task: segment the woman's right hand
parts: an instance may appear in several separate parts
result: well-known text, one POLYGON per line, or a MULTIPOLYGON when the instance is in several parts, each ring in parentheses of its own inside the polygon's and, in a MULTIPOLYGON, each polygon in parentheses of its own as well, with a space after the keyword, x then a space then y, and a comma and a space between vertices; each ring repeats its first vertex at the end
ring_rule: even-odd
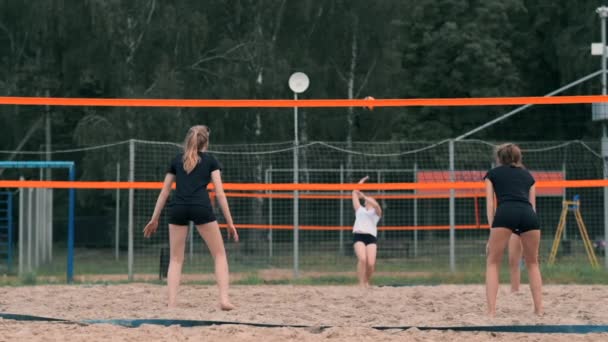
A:
POLYGON ((143 231, 144 233, 144 237, 147 238, 151 237, 152 234, 154 234, 158 227, 160 221, 152 219, 147 225, 146 225, 143 231))

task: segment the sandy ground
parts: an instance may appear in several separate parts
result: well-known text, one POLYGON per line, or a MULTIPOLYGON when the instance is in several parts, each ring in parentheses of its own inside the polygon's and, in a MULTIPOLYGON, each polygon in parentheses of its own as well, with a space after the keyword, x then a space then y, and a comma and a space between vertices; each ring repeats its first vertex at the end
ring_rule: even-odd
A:
POLYGON ((0 312, 43 316, 73 320, 147 318, 210 320, 320 326, 333 326, 329 329, 261 328, 236 325, 229 325, 197 328, 146 326, 131 328, 107 325, 82 326, 73 324, 20 322, 0 319, 0 341, 41 341, 58 340, 81 341, 121 341, 200 340, 245 341, 253 339, 267 341, 302 340, 361 341, 439 341, 448 339, 452 341, 607 341, 608 335, 469 333, 410 330, 375 331, 371 326, 442 326, 560 324, 608 324, 608 286, 580 286, 570 285, 548 286, 544 287, 545 317, 533 316, 531 298, 527 287, 517 294, 508 294, 508 287, 503 286, 499 294, 497 318, 489 318, 484 315, 485 305, 484 287, 479 285, 416 286, 408 287, 376 287, 365 291, 353 286, 240 286, 231 288, 232 300, 239 307, 233 312, 223 312, 217 309, 215 286, 183 286, 180 291, 179 308, 172 310, 165 309, 165 286, 145 284, 123 285, 88 285, 68 286, 60 285, 0 288, 0 312))

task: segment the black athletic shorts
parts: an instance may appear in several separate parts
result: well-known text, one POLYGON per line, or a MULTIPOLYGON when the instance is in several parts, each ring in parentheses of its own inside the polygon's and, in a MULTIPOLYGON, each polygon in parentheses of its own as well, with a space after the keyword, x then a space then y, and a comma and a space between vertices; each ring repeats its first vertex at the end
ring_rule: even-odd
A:
POLYGON ((174 205, 169 208, 169 223, 176 225, 188 225, 191 220, 195 225, 205 224, 211 222, 216 221, 216 218, 211 207, 199 206, 174 205))
POLYGON ((536 213, 530 204, 528 203, 512 201, 508 201, 498 205, 492 226, 493 229, 498 227, 511 229, 515 234, 519 235, 528 231, 533 230, 540 229, 539 221, 536 213))
POLYGON ((363 242, 366 246, 370 244, 377 244, 377 238, 374 236, 370 234, 353 233, 353 244, 357 242, 363 242))

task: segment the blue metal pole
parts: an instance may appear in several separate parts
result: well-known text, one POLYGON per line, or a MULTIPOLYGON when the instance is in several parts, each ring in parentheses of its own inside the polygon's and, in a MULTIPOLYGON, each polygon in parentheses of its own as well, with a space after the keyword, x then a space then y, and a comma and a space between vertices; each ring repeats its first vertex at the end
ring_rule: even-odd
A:
MULTIPOLYGON (((67 265, 67 282, 72 284, 73 280, 73 270, 74 248, 74 226, 75 192, 75 188, 69 188, 69 201, 68 224, 68 242, 67 265)), ((73 164, 69 169, 69 180, 74 182, 75 178, 75 169, 73 164)))

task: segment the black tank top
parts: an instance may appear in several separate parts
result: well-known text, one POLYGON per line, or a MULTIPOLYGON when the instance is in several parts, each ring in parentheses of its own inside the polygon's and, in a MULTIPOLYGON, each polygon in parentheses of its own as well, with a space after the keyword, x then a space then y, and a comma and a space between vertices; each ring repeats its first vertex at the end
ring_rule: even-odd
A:
POLYGON ((173 195, 171 205, 186 205, 212 207, 207 190, 207 186, 211 179, 211 173, 216 170, 221 170, 221 165, 211 154, 204 152, 199 152, 199 162, 189 174, 185 172, 183 164, 183 154, 178 154, 172 161, 166 172, 176 175, 176 189, 173 195))
POLYGON ((529 203, 529 194, 530 188, 534 185, 535 181, 533 177, 529 171, 521 167, 509 166, 499 166, 488 171, 484 177, 484 179, 488 179, 492 182, 499 206, 502 203, 510 201, 529 203))

